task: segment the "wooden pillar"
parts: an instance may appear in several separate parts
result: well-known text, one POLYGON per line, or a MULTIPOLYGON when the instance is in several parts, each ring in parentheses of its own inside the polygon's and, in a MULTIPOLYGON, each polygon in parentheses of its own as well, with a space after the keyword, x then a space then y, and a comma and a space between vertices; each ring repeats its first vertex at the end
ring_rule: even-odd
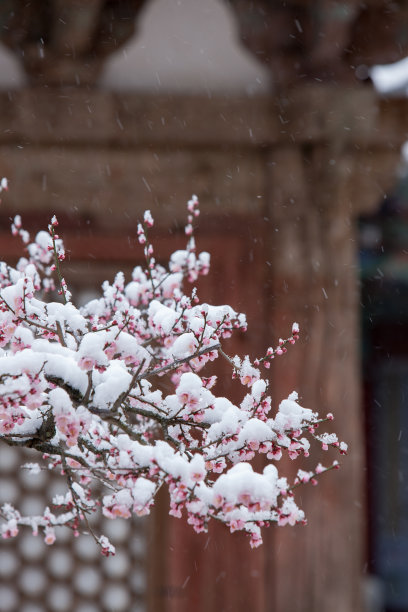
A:
MULTIPOLYGON (((208 534, 196 534, 186 521, 169 517, 167 495, 162 495, 155 509, 152 523, 150 573, 149 608, 150 612, 248 612, 265 612, 267 604, 265 597, 265 546, 253 551, 249 545, 249 536, 237 533, 231 534, 225 525, 210 523, 208 534)), ((213 304, 232 303, 237 310, 245 303, 249 321, 253 323, 249 334, 236 334, 223 346, 232 355, 259 352, 261 346, 265 344, 265 316, 261 262, 264 258, 262 235, 263 230, 258 218, 249 216, 245 219, 237 220, 228 227, 218 222, 207 238, 201 234, 199 241, 200 247, 210 251, 212 259, 211 273, 199 287, 199 296, 213 304)), ((231 370, 228 364, 221 362, 215 365, 218 380, 215 392, 238 402, 242 399, 242 387, 231 380, 231 370)))
MULTIPOLYGON (((298 498, 309 519, 308 527, 278 528, 270 532, 267 574, 273 576, 267 599, 269 603, 266 610, 276 612, 303 612, 307 610, 329 610, 333 612, 361 611, 361 591, 364 539, 364 462, 363 420, 360 402, 360 335, 358 317, 358 276, 355 233, 352 205, 347 192, 347 167, 349 159, 343 152, 320 144, 305 146, 291 145, 271 149, 269 163, 269 179, 270 259, 273 264, 269 307, 271 332, 275 334, 289 327, 292 321, 299 321, 302 339, 283 359, 275 361, 272 376, 275 402, 295 389, 300 393, 301 404, 323 413, 332 412, 335 416, 333 428, 350 446, 349 454, 341 461, 341 471, 322 476, 317 489, 304 487, 298 498)), ((305 460, 306 469, 312 469, 319 460, 326 465, 338 457, 332 452, 323 452, 316 446, 309 459, 305 460)), ((303 465, 288 466, 293 472, 303 465)))

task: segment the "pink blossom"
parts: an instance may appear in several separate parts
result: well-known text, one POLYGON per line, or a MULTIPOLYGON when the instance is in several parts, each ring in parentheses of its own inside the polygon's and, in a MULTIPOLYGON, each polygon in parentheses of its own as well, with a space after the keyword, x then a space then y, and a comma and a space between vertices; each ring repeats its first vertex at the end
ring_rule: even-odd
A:
MULTIPOLYGON (((105 354, 106 355, 108 359, 113 359, 114 355, 118 352, 117 346, 115 342, 111 342, 104 350, 105 354)), ((81 366, 83 369, 91 369, 91 367, 89 368, 81 366)))
POLYGON ((13 429, 15 424, 13 419, 11 415, 9 414, 4 413, 0 414, 0 433, 8 433, 13 429))
POLYGON ((177 518, 181 518, 182 517, 182 513, 181 510, 182 506, 181 504, 177 504, 173 502, 170 502, 170 507, 169 514, 177 518))
POLYGON ((79 359, 78 364, 80 368, 86 371, 88 371, 92 369, 96 364, 96 360, 93 358, 88 356, 84 356, 79 359))
MULTIPOLYGON (((314 484, 325 469, 319 463, 314 473, 298 470, 294 480, 281 475, 287 462, 278 471, 276 463, 284 455, 294 460, 313 452, 311 444, 319 443, 332 452, 346 453, 348 447, 333 434, 315 432, 326 420, 298 404, 296 393, 283 400, 274 413, 266 379, 261 378, 260 363, 268 368, 274 355, 284 354, 300 333, 295 323, 290 337, 278 340, 276 349, 269 347, 261 358, 229 356, 227 338, 246 329, 246 318, 227 305, 217 306, 200 303, 197 290, 187 284, 209 270, 210 254, 197 252, 194 236, 194 222, 200 211, 196 196, 188 202, 187 245, 171 255, 168 267, 156 262, 149 232, 154 222, 148 210, 136 230, 145 263, 134 268, 129 284, 121 272, 102 285, 102 295, 79 308, 73 304, 67 283, 61 276, 65 254, 62 241, 55 232, 58 222, 54 216, 47 232, 38 233, 33 243, 17 217, 11 231, 27 242, 27 251, 15 267, 0 265, 0 347, 2 373, 0 377, 0 437, 8 443, 32 446, 33 435, 43 439, 39 460, 66 479, 67 491, 53 499, 56 515, 47 508, 37 517, 24 517, 10 504, 2 505, 2 538, 16 536, 20 525, 32 524, 34 532, 41 531, 48 546, 56 541, 55 524, 70 527, 75 535, 88 528, 83 518, 101 507, 104 516, 114 519, 148 514, 158 491, 167 486, 170 496, 170 514, 180 519, 184 514, 195 532, 205 532, 211 518, 225 524, 229 530, 247 532, 252 549, 262 544, 261 529, 273 523, 294 525, 306 519, 294 501, 298 485, 314 484), (249 389, 239 400, 216 395, 213 362, 218 359, 224 363, 223 378, 230 376, 249 389), (43 302, 42 292, 53 287, 53 273, 60 300, 43 302), (267 465, 259 471, 259 453, 267 465)), ((114 554, 114 549, 105 536, 96 536, 104 555, 114 554)), ((220 393, 227 393, 228 385, 222 381, 220 393)))
POLYGON ((3 526, 2 533, 2 539, 6 539, 18 536, 19 531, 15 521, 9 521, 7 525, 8 526, 3 526))
POLYGON ((233 531, 242 530, 245 526, 245 524, 243 520, 241 519, 234 519, 230 521, 228 525, 230 528, 231 533, 235 532, 233 531))
POLYGON ((263 542, 261 535, 257 533, 252 533, 250 539, 250 544, 251 548, 256 548, 260 546, 263 542))
POLYGON ((259 441, 257 440, 249 440, 247 443, 249 447, 252 451, 256 451, 259 449, 260 445, 259 441))
POLYGON ((130 517, 131 515, 130 509, 126 505, 122 504, 114 504, 109 507, 104 506, 102 511, 105 516, 112 519, 120 517, 126 519, 130 517))
POLYGON ((46 527, 45 530, 45 534, 44 541, 46 545, 53 545, 56 539, 55 530, 51 527, 46 527))

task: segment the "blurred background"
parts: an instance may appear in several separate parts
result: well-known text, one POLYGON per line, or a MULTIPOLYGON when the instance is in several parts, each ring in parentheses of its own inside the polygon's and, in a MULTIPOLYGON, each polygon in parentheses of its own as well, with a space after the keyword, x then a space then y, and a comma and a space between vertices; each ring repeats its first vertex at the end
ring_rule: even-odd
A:
MULTIPOLYGON (((344 0, 3 0, 0 4, 0 176, 8 176, 10 187, 0 204, 0 257, 14 263, 20 255, 20 243, 9 235, 10 220, 19 212, 27 229, 35 233, 56 213, 69 256, 64 272, 79 304, 94 296, 102 281, 121 269, 128 274, 141 259, 135 224, 147 207, 155 217, 156 248, 163 259, 184 244, 185 203, 194 192, 200 197, 202 215, 197 232, 198 248, 212 252, 212 273, 198 288, 201 300, 228 304, 248 314, 249 333, 232 341, 227 351, 257 355, 290 331, 293 320, 300 323, 301 339, 271 370, 272 395, 275 405, 296 388, 304 405, 335 416, 335 431, 351 446, 340 471, 322 478, 316 490, 303 489, 298 498, 308 517, 308 527, 268 529, 262 549, 250 550, 246 539, 218 527, 198 536, 179 520, 168 517, 164 495, 150 518, 132 522, 99 520, 97 528, 107 533, 117 548, 117 557, 102 559, 92 540, 63 533, 51 549, 27 532, 0 544, 0 612, 244 612, 408 612, 408 183, 404 143, 408 138, 408 65, 408 4, 403 0, 344 0)), ((24 512, 39 512, 62 485, 42 472, 34 477, 18 467, 28 459, 0 444, 0 502, 11 501, 24 512)), ((309 463, 283 466, 289 473, 335 459, 316 449, 309 463)), ((232 393, 227 378, 217 392, 232 393)))

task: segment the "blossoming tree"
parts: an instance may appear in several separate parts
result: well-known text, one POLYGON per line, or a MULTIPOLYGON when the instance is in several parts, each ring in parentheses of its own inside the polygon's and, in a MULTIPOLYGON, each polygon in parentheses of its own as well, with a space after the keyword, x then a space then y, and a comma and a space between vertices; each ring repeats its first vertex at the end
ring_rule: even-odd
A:
POLYGON ((187 247, 172 254, 167 269, 156 261, 148 230, 154 225, 149 210, 137 229, 138 239, 144 250, 145 266, 136 266, 128 283, 120 271, 112 283, 104 282, 101 297, 77 309, 61 271, 65 248, 57 233, 58 221, 54 215, 47 231, 40 231, 33 242, 16 216, 11 231, 25 242, 26 253, 15 268, 0 261, 0 443, 37 450, 41 464, 25 464, 26 470, 55 469, 66 479, 66 495, 57 495, 40 516, 24 516, 8 502, 0 510, 3 538, 16 536, 21 526, 30 526, 35 534, 42 530, 47 545, 55 542, 57 525, 92 534, 105 554, 113 554, 114 548, 104 535, 93 533, 88 516, 100 509, 109 518, 148 514, 159 489, 166 484, 170 495, 170 514, 177 517, 185 516, 196 532, 206 531, 210 519, 225 523, 231 532, 239 530, 249 533, 252 548, 262 544, 261 528, 274 523, 282 525, 306 522, 304 514, 295 501, 295 489, 305 482, 315 484, 317 475, 339 466, 336 460, 327 467, 318 464, 312 472, 299 469, 293 483, 280 474, 275 465, 285 452, 292 459, 309 455, 311 442, 326 448, 333 445, 343 454, 347 447, 332 433, 321 433, 318 426, 333 419, 332 414, 322 417, 299 404, 296 392, 281 402, 276 413, 272 413, 267 378, 261 376, 261 368, 268 369, 274 357, 281 355, 299 338, 299 326, 294 322, 290 336, 255 359, 228 355, 223 342, 236 330, 246 330, 246 318, 227 305, 215 306, 200 302, 192 285, 200 275, 208 274, 210 257, 207 252, 197 254, 193 234, 193 221, 200 213, 195 195, 188 203, 187 247), (217 378, 210 370, 215 359, 226 359, 237 385, 242 385, 242 401, 238 404, 216 394, 217 378), (268 460, 262 472, 255 471, 250 463, 259 452, 268 460), (59 301, 50 301, 56 288, 60 296, 59 301))

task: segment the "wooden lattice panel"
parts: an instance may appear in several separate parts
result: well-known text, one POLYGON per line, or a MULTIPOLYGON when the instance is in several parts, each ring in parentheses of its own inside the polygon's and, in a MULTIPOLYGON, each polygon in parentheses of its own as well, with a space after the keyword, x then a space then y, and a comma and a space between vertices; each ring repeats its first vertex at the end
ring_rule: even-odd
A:
MULTIPOLYGON (((85 536, 74 537, 68 529, 59 527, 57 541, 53 546, 45 545, 41 536, 34 537, 29 529, 22 529, 16 539, 0 540, 0 612, 92 612, 145 612, 146 573, 145 568, 146 536, 146 519, 119 520, 113 521, 100 516, 93 521, 93 526, 97 532, 106 534, 116 547, 116 556, 108 558, 102 556, 97 545, 91 537, 85 536)), ((24 451, 2 445, 0 449, 0 505, 7 501, 13 504, 23 513, 40 513, 56 493, 62 492, 63 483, 59 477, 46 471, 34 475, 19 467, 22 463, 39 460, 29 451, 24 451)))

